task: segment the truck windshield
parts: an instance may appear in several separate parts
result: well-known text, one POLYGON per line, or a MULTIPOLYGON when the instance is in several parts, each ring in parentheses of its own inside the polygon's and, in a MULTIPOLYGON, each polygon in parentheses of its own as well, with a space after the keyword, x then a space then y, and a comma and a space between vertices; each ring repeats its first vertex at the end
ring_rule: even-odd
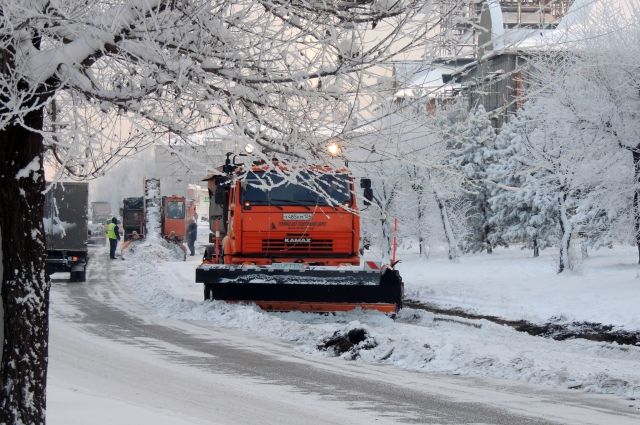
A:
POLYGON ((180 201, 167 201, 167 210, 166 217, 169 219, 183 219, 185 216, 185 209, 184 202, 180 201))
POLYGON ((305 206, 342 204, 351 202, 350 179, 347 174, 336 174, 303 172, 286 180, 283 175, 273 171, 249 172, 242 184, 242 202, 249 202, 255 205, 301 205, 305 206), (297 183, 291 183, 294 178, 297 183))

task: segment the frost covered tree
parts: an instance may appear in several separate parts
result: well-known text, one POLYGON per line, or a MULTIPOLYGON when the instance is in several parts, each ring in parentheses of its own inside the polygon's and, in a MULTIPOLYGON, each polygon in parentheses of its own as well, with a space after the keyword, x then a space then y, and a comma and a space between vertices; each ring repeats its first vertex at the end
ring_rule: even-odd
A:
POLYGON ((495 161, 487 169, 487 177, 494 183, 489 201, 493 213, 490 220, 494 230, 490 237, 496 243, 501 240, 507 242, 524 242, 526 247, 533 249, 534 258, 539 255, 539 250, 556 243, 558 222, 556 203, 554 199, 536 186, 536 180, 527 178, 527 159, 521 138, 523 124, 519 116, 515 118, 505 125, 496 139, 495 161))
POLYGON ((449 104, 441 105, 434 116, 430 117, 428 125, 433 134, 432 138, 439 142, 438 155, 439 165, 429 173, 430 179, 435 179, 432 185, 434 197, 440 209, 447 239, 468 251, 493 250, 489 237, 491 231, 489 198, 491 182, 487 180, 486 169, 493 159, 495 133, 487 114, 481 105, 470 112, 465 101, 460 98, 449 104), (453 210, 446 205, 456 203, 457 216, 464 211, 464 223, 453 223, 453 210))
POLYGON ((376 118, 363 126, 355 137, 362 152, 356 156, 364 160, 350 163, 351 168, 372 178, 375 197, 375 207, 364 214, 367 223, 376 220, 378 225, 373 230, 366 226, 368 232, 380 236, 380 244, 383 254, 390 251, 393 218, 398 218, 402 236, 413 245, 417 241, 419 253, 426 255, 431 244, 446 241, 449 259, 458 258, 458 241, 462 239, 465 227, 464 208, 459 201, 461 177, 449 164, 449 154, 446 135, 451 114, 457 115, 462 109, 443 109, 439 118, 425 116, 423 107, 415 107, 421 104, 421 97, 403 102, 391 102, 378 106, 376 118))
POLYGON ((429 251, 428 246, 429 235, 431 234, 427 224, 429 192, 429 182, 428 173, 424 173, 423 169, 416 165, 406 165, 406 173, 410 183, 411 191, 409 197, 413 204, 411 209, 415 214, 413 230, 418 242, 419 256, 427 256, 429 251))
POLYGON ((597 2, 574 10, 550 37, 551 44, 530 54, 526 72, 527 97, 525 105, 500 136, 501 147, 499 161, 491 170, 499 187, 494 191, 491 202, 497 213, 494 220, 506 238, 535 238, 553 234, 553 222, 557 220, 559 252, 558 272, 572 267, 569 251, 573 238, 579 237, 593 245, 628 240, 631 234, 640 251, 640 200, 639 135, 640 85, 639 80, 640 12, 635 1, 620 0, 615 2, 597 2), (635 230, 629 227, 634 220, 635 230))
POLYGON ((400 212, 401 193, 406 185, 404 184, 400 156, 397 149, 402 146, 401 135, 393 125, 384 124, 381 120, 359 129, 348 144, 352 146, 348 153, 349 157, 360 158, 349 163, 350 168, 357 176, 370 179, 373 197, 370 205, 361 209, 361 221, 363 229, 363 235, 367 245, 373 244, 377 247, 382 258, 387 260, 391 257, 393 236, 393 220, 399 218, 400 212))
POLYGON ((487 169, 494 160, 495 150, 495 133, 488 115, 483 106, 479 105, 469 113, 461 120, 454 122, 448 136, 448 142, 450 153, 449 164, 463 176, 463 182, 464 198, 470 206, 468 220, 471 232, 465 241, 465 249, 474 252, 486 250, 488 254, 492 253, 493 245, 491 235, 493 231, 491 221, 492 211, 488 201, 491 190, 491 183, 487 178, 487 169))
POLYGON ((375 208, 366 214, 369 218, 377 217, 378 225, 375 233, 381 235, 380 244, 383 254, 390 252, 393 234, 393 220, 399 219, 401 228, 407 237, 417 238, 421 254, 423 252, 427 231, 425 227, 425 209, 426 199, 429 195, 424 170, 429 165, 421 159, 425 146, 425 128, 423 123, 424 117, 417 117, 413 111, 393 103, 380 105, 377 112, 381 119, 369 124, 367 132, 359 136, 360 142, 369 148, 367 160, 363 165, 356 165, 362 172, 375 177, 373 187, 375 198, 375 208), (373 159, 375 166, 370 166, 373 159))
POLYGON ((640 260, 640 56, 640 10, 630 2, 621 2, 621 8, 605 12, 620 15, 617 21, 610 18, 598 23, 590 22, 594 27, 585 29, 586 39, 576 45, 575 53, 562 62, 552 61, 553 67, 544 66, 552 72, 538 75, 539 83, 554 87, 563 107, 571 111, 575 132, 587 140, 594 139, 599 142, 599 148, 594 154, 594 159, 612 158, 608 168, 591 170, 598 177, 583 194, 583 200, 577 211, 584 233, 596 242, 605 242, 612 237, 620 241, 631 242, 637 246, 640 260), (620 227, 626 227, 629 222, 634 222, 632 229, 626 228, 621 231, 620 227), (599 30, 604 35, 592 36, 595 30, 599 30), (632 238, 619 238, 621 234, 633 235, 632 238))
MULTIPOLYGON (((558 80, 572 86, 563 92, 554 86, 547 86, 545 94, 526 103, 519 113, 520 125, 512 127, 514 137, 510 141, 513 145, 513 156, 507 160, 520 164, 523 178, 520 189, 535 195, 536 207, 545 215, 544 220, 549 220, 556 215, 559 228, 559 240, 558 273, 573 267, 568 253, 572 237, 584 230, 586 211, 592 211, 602 206, 589 201, 604 199, 608 191, 620 189, 613 183, 619 180, 617 176, 625 169, 619 166, 621 159, 620 151, 601 138, 604 132, 575 122, 575 110, 568 106, 568 97, 575 93, 581 81, 571 78, 558 80), (549 214, 555 208, 556 214, 549 214)), ((518 204, 511 204, 513 209, 518 204)), ((511 197, 511 201, 518 199, 511 197)))
POLYGON ((364 1, 301 1, 149 0, 141 1, 65 0, 3 0, 0 10, 0 219, 3 322, 4 336, 0 374, 0 423, 44 424, 47 363, 49 282, 44 272, 45 242, 42 220, 45 184, 43 164, 46 156, 53 159, 67 175, 83 178, 99 175, 119 159, 172 132, 177 140, 224 126, 240 140, 249 141, 267 151, 294 156, 320 155, 322 140, 301 135, 336 132, 336 126, 353 110, 354 87, 367 87, 367 72, 376 64, 414 47, 430 29, 429 7, 422 2, 364 1))
POLYGON ((629 240, 623 235, 632 235, 640 253, 640 215, 639 211, 640 163, 640 125, 637 118, 640 107, 639 51, 640 31, 640 12, 632 3, 621 1, 615 9, 598 5, 589 17, 572 26, 562 45, 531 58, 527 78, 530 95, 518 118, 520 125, 511 128, 517 135, 513 140, 523 165, 521 184, 525 191, 532 187, 539 199, 555 199, 559 231, 559 247, 558 272, 571 267, 569 248, 573 237, 579 236, 594 244, 629 240), (634 228, 627 227, 634 220, 634 228))

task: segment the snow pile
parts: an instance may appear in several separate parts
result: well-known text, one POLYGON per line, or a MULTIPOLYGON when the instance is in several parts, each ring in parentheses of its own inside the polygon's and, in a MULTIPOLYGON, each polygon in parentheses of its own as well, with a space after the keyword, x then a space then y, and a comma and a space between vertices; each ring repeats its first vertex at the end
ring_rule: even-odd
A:
POLYGON ((155 241, 147 239, 145 240, 134 241, 129 249, 125 253, 125 258, 135 262, 135 267, 143 267, 158 263, 160 261, 168 261, 176 259, 172 248, 167 242, 160 240, 155 241))
POLYGON ((155 242, 160 239, 161 231, 161 211, 160 188, 160 181, 156 179, 145 179, 145 205, 147 240, 155 242))
MULTIPOLYGON (((405 369, 483 377, 500 378, 552 385, 592 392, 616 394, 627 397, 640 397, 640 347, 576 340, 557 341, 518 332, 510 328, 485 321, 467 321, 442 318, 421 310, 403 309, 394 320, 378 312, 357 311, 327 315, 297 313, 267 313, 254 306, 202 301, 202 286, 194 282, 195 262, 157 261, 158 251, 137 250, 128 286, 151 308, 160 316, 184 320, 206 321, 222 327, 244 329, 266 337, 274 337, 294 343, 297 350, 313 356, 334 356, 342 359, 392 365, 405 369)), ((417 267, 413 272, 404 271, 404 280, 410 285, 424 275, 426 269, 417 267)), ((421 291, 428 294, 426 286, 421 291)))

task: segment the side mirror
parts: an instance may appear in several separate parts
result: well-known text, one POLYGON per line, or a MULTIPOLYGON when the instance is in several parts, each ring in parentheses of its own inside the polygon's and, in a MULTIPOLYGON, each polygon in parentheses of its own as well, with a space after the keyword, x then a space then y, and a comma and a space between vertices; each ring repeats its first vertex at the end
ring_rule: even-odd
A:
POLYGON ((215 180, 215 184, 214 203, 217 205, 224 205, 227 200, 227 189, 229 181, 230 181, 228 177, 222 176, 216 176, 214 182, 215 180))
POLYGON ((366 206, 368 206, 372 204, 373 200, 373 191, 370 186, 369 188, 364 188, 363 194, 364 198, 363 204, 366 206))
POLYGON ((373 191, 371 187, 371 180, 368 178, 361 178, 360 181, 360 186, 363 190, 363 194, 364 200, 363 202, 364 206, 368 206, 372 204, 373 200, 373 191))

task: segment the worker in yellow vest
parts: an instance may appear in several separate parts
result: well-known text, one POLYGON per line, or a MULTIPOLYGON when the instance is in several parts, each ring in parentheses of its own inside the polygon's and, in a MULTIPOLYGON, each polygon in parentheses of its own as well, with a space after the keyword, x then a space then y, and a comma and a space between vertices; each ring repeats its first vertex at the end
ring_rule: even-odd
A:
POLYGON ((119 229, 117 225, 117 220, 114 216, 111 221, 108 225, 106 234, 109 241, 110 247, 110 258, 115 260, 115 256, 118 240, 120 240, 120 233, 119 229))

